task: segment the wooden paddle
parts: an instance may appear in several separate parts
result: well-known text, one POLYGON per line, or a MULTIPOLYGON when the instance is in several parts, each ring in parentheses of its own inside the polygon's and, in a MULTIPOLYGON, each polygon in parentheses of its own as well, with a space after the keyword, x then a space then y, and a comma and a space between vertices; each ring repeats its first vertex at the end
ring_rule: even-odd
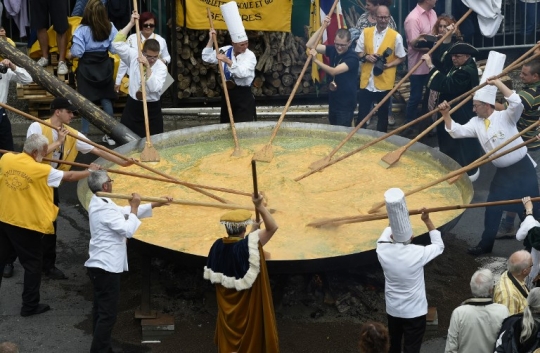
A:
MULTIPOLYGON (((307 69, 312 59, 312 55, 307 55, 306 61, 301 71, 293 88, 286 104, 279 119, 274 128, 269 141, 262 149, 254 153, 252 159, 258 161, 270 163, 273 158, 273 152, 272 143, 277 134, 277 132, 281 124, 284 119, 290 105, 298 88, 307 69)), ((319 33, 315 41, 315 46, 317 45, 326 27, 325 23, 323 21, 322 29, 319 33)), ((331 14, 333 13, 339 1, 340 0, 335 0, 329 12, 327 13, 331 14)))
MULTIPOLYGON (((340 142, 338 146, 331 151, 329 155, 322 159, 312 163, 309 168, 320 170, 321 166, 327 165, 338 150, 355 134, 380 108, 399 88, 424 62, 423 60, 419 60, 407 73, 386 95, 356 127, 340 142)), ((430 54, 438 48, 448 36, 452 34, 451 30, 446 32, 426 54, 430 54)), ((461 18, 461 19, 454 24, 456 28, 472 13, 472 9, 469 9, 461 18)), ((418 122, 420 120, 417 119, 414 121, 418 122)))
MULTIPOLYGON (((141 88, 142 96, 145 127, 146 139, 145 146, 140 156, 142 162, 159 162, 160 158, 159 154, 155 148, 152 144, 150 134, 148 112, 146 90, 146 79, 143 64, 139 61, 139 67, 141 79, 141 88)), ((137 42, 138 56, 141 57, 142 55, 139 20, 136 20, 135 25, 137 38, 137 42)), ((135 13, 138 13, 137 0, 133 0, 133 8, 135 13)))
MULTIPOLYGON (((228 90, 226 83, 226 79, 225 75, 222 61, 218 59, 218 63, 222 84, 223 90, 227 106, 231 127, 231 129, 235 146, 233 153, 230 155, 238 157, 242 155, 242 151, 240 149, 235 126, 232 109, 229 97, 228 90)), ((207 6, 207 13, 211 30, 214 30, 212 15, 210 10, 207 6)), ((215 33, 212 37, 216 54, 216 57, 219 52, 219 47, 215 33)))
MULTIPOLYGON (((112 173, 135 177, 145 179, 158 181, 176 184, 185 186, 190 187, 213 190, 228 193, 251 197, 252 197, 252 194, 232 189, 211 186, 191 183, 178 180, 173 180, 165 178, 161 178, 142 174, 129 172, 116 169, 102 168, 101 169, 106 171, 112 173)), ((44 157, 43 160, 49 162, 69 165, 86 169, 91 165, 82 163, 53 159, 44 157)), ((0 153, 20 153, 17 152, 0 149, 0 153)))
MULTIPOLYGON (((257 161, 253 160, 251 162, 252 170, 252 174, 253 184, 254 196, 255 194, 258 198, 259 193, 258 192, 258 184, 257 177, 256 162, 257 161)), ((258 210, 256 208, 255 210, 256 218, 256 222, 259 223, 260 219, 260 215, 258 210)))
MULTIPOLYGON (((379 214, 363 215, 325 219, 321 219, 310 222, 305 226, 316 227, 320 227, 328 225, 337 225, 370 221, 376 220, 387 219, 389 214, 385 213, 377 213, 379 214)), ((480 203, 446 206, 413 210, 409 210, 409 216, 420 214, 423 212, 429 213, 454 210, 473 208, 498 206, 521 203, 522 199, 514 199, 512 200, 508 200, 488 202, 480 203)), ((531 198, 532 202, 540 201, 540 197, 531 198)))
MULTIPOLYGON (((198 202, 186 200, 179 200, 175 199, 168 203, 174 204, 191 206, 208 207, 224 209, 243 209, 253 211, 255 206, 249 206, 233 204, 212 203, 204 202, 198 202)), ((118 194, 114 193, 98 192, 94 194, 99 197, 104 197, 116 199, 120 199, 131 200, 133 195, 118 194)), ((164 198, 141 196, 141 201, 152 202, 169 202, 164 198)), ((270 210, 271 213, 275 212, 275 209, 270 210)))
MULTIPOLYGON (((315 169, 309 171, 294 179, 295 181, 299 181, 307 177, 351 156, 379 142, 384 140, 393 135, 396 134, 412 125, 417 123, 420 121, 432 116, 433 114, 438 113, 440 109, 437 106, 437 108, 410 122, 369 142, 368 143, 353 150, 335 159, 331 160, 326 164, 321 164, 315 169)), ((471 95, 471 94, 488 84, 485 82, 453 99, 448 103, 452 105, 471 95)), ((514 64, 510 65, 499 75, 494 76, 498 78, 503 76, 507 73, 512 70, 518 65, 527 63, 535 59, 540 56, 540 54, 536 54, 522 62, 517 63, 519 59, 514 62, 514 64)), ((521 59, 538 48, 540 48, 540 44, 537 44, 520 58, 521 59)))
MULTIPOLYGON (((526 141, 507 150, 483 160, 474 165, 469 165, 461 168, 457 170, 453 171, 442 177, 434 181, 422 186, 416 188, 407 192, 405 192, 405 196, 409 196, 415 193, 426 189, 432 186, 447 180, 457 175, 459 175, 477 167, 492 161, 507 154, 525 146, 531 142, 538 141, 537 136, 526 141)), ((370 214, 375 213, 379 209, 385 205, 385 201, 378 203, 374 204, 372 208, 367 212, 370 214)))
MULTIPOLYGON (((84 142, 91 145, 96 148, 106 152, 119 158, 132 163, 142 168, 150 171, 154 173, 162 176, 168 179, 178 181, 176 178, 160 171, 136 160, 125 156, 113 150, 111 150, 90 140, 86 138, 81 137, 77 134, 73 134, 68 130, 68 135, 76 139, 84 142)), ((45 121, 19 110, 6 104, 0 102, 0 106, 17 114, 51 128, 51 129, 58 130, 58 128, 45 121)), ((212 194, 204 190, 200 189, 196 187, 192 187, 185 185, 193 190, 212 198, 223 203, 229 203, 228 201, 218 196, 212 194)))
MULTIPOLYGON (((410 147, 417 142, 443 121, 443 117, 441 117, 433 123, 421 133, 416 137, 405 145, 393 151, 388 153, 384 156, 383 156, 379 162, 379 166, 380 165, 387 169, 397 163, 401 157, 408 149, 410 147)), ((472 99, 472 95, 463 100, 457 105, 451 109, 450 114, 454 113, 458 109, 472 99)))

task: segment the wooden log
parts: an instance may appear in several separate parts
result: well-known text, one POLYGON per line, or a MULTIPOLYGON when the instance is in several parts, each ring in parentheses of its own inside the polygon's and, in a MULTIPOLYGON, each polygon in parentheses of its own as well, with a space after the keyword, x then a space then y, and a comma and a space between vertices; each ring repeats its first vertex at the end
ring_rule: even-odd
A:
POLYGON ((33 60, 16 48, 12 46, 6 41, 0 41, 0 52, 3 57, 8 59, 16 65, 26 69, 32 77, 34 82, 38 83, 51 93, 58 97, 64 97, 71 100, 72 104, 77 108, 80 114, 85 116, 90 122, 103 132, 111 136, 119 143, 124 144, 134 140, 138 140, 140 137, 115 119, 107 114, 72 88, 49 73, 41 67, 33 60))

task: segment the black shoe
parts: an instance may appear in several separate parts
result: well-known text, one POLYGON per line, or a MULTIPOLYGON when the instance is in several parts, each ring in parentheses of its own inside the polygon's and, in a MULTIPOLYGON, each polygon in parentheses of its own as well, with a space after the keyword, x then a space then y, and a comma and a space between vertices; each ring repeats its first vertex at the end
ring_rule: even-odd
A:
POLYGON ((415 138, 419 133, 418 130, 413 127, 408 127, 400 133, 399 134, 400 136, 411 139, 415 138))
POLYGON ((13 276, 14 268, 14 267, 13 263, 7 264, 6 263, 4 269, 3 273, 3 277, 5 278, 9 278, 13 276))
POLYGON ((480 246, 474 246, 476 247, 471 247, 467 249, 467 253, 474 256, 478 256, 486 253, 490 253, 492 251, 488 251, 484 249, 480 246))
POLYGON ((52 269, 45 271, 44 270, 44 275, 48 277, 49 279, 56 280, 67 279, 67 277, 62 271, 55 267, 52 268, 52 269))
POLYGON ((38 304, 38 305, 34 310, 26 312, 21 310, 20 314, 22 317, 26 317, 34 315, 41 314, 45 312, 50 310, 50 306, 47 304, 38 304))

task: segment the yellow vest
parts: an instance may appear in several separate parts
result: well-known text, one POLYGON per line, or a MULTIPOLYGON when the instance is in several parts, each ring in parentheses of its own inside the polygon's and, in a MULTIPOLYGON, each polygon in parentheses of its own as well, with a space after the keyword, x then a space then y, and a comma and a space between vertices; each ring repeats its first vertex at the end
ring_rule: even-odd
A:
POLYGON ((0 160, 0 221, 15 226, 47 234, 54 234, 53 221, 57 218, 58 208, 53 202, 53 190, 46 182, 52 166, 38 163, 29 155, 25 153, 15 154, 6 152, 0 160))
MULTIPOLYGON (((397 67, 396 66, 383 70, 382 74, 378 76, 374 76, 374 84, 377 89, 382 91, 391 90, 394 86, 397 67)), ((395 50, 395 40, 398 34, 395 30, 388 28, 383 40, 378 49, 377 53, 382 57, 382 53, 388 48, 392 48, 392 54, 387 59, 388 63, 396 59, 395 50)), ((377 27, 369 27, 364 29, 364 53, 371 54, 375 53, 373 43, 374 33, 377 27)), ((374 65, 373 63, 367 61, 362 64, 360 83, 360 88, 366 88, 374 65)))
MULTIPOLYGON (((78 154, 78 150, 76 149, 76 145, 77 139, 69 136, 65 136, 64 149, 62 160, 73 162, 78 154)), ((49 126, 41 125, 42 133, 48 140, 50 144, 54 142, 53 139, 52 129, 49 126)), ((64 171, 69 171, 72 166, 64 164, 59 164, 56 169, 64 171)), ((77 135, 78 131, 66 125, 64 125, 72 134, 77 135)), ((48 158, 52 158, 53 154, 53 151, 46 156, 48 158)), ((51 123, 50 119, 47 119, 46 122, 50 124, 51 123)), ((46 164, 51 164, 48 162, 44 161, 42 162, 46 164)))

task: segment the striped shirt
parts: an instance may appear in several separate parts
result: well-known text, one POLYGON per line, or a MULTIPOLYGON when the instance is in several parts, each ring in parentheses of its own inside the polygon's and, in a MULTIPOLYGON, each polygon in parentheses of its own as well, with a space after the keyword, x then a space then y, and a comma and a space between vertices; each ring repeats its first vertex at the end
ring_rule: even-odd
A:
MULTIPOLYGON (((505 271, 502 275, 494 290, 493 298, 493 302, 505 305, 508 309, 510 315, 518 314, 523 312, 527 304, 527 300, 515 286, 511 280, 508 276, 508 271, 505 271)), ((523 288, 526 293, 528 293, 528 289, 526 287, 524 282, 520 282, 516 279, 520 284, 523 288)))
MULTIPOLYGON (((520 119, 517 124, 518 131, 520 132, 534 123, 539 120, 540 116, 540 81, 526 86, 520 91, 518 93, 523 103, 524 109, 520 119)), ((535 129, 533 129, 523 135, 524 140, 527 140, 536 136, 539 132, 535 129)), ((540 141, 530 143, 527 147, 530 150, 535 150, 540 148, 540 141)))

